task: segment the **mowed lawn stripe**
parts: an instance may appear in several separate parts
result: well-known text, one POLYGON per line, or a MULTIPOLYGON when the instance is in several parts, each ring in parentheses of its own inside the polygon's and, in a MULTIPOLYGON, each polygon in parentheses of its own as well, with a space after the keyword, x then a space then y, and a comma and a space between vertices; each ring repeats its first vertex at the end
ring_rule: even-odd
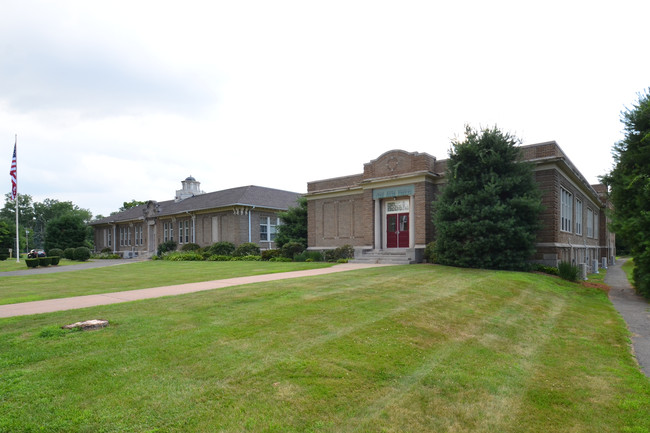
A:
POLYGON ((589 432, 647 431, 650 426, 650 384, 634 364, 627 345, 625 327, 602 291, 532 274, 458 269, 421 265, 371 269, 317 277, 250 285, 188 295, 0 321, 0 374, 0 431, 169 431, 174 432, 237 431, 339 432, 344 431, 462 431, 473 432, 558 431, 589 432), (61 333, 58 325, 94 316, 111 320, 111 327, 95 332, 61 333))
POLYGON ((49 274, 3 277, 0 273, 0 305, 96 294, 100 294, 223 279, 321 268, 333 266, 332 263, 263 262, 245 261, 213 262, 179 262, 158 260, 132 263, 118 266, 49 274))

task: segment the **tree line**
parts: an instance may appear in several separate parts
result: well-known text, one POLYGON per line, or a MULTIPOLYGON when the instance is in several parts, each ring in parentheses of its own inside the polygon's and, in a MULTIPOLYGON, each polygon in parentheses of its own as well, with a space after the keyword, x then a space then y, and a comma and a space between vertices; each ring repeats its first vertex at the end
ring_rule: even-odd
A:
MULTIPOLYGON (((62 201, 47 198, 41 202, 35 202, 29 194, 18 195, 19 225, 19 234, 20 251, 25 252, 27 248, 48 250, 54 248, 64 248, 84 246, 92 248, 93 242, 93 229, 87 225, 92 218, 92 214, 89 210, 81 208, 69 201, 62 201)), ((4 206, 0 211, 0 252, 5 253, 10 249, 15 249, 16 230, 15 219, 16 202, 10 199, 10 194, 6 194, 4 206)))

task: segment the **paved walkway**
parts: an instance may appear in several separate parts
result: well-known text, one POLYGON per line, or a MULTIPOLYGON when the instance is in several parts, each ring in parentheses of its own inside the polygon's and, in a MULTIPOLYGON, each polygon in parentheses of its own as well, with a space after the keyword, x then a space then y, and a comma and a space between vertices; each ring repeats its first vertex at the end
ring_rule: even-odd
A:
POLYGON ((609 297, 614 306, 624 319, 632 335, 632 340, 633 350, 641 369, 646 376, 650 377, 650 304, 643 298, 634 291, 621 267, 626 259, 619 259, 615 265, 609 267, 605 279, 605 283, 611 287, 609 297))
POLYGON ((329 274, 367 268, 386 266, 391 265, 369 264, 355 264, 347 263, 326 268, 250 276, 194 283, 118 292, 29 302, 4 305, 0 305, 0 318, 60 311, 146 299, 190 293, 252 283, 273 281, 286 279, 329 274))

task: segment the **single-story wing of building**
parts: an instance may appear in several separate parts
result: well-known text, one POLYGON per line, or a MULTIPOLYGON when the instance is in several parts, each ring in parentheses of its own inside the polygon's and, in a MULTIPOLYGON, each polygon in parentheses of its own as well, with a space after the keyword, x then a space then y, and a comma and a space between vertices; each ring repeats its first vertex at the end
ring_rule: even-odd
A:
POLYGON ((188 243, 195 243, 201 246, 207 246, 220 241, 227 241, 238 245, 245 242, 255 243, 263 249, 275 248, 274 240, 277 226, 280 222, 277 214, 297 205, 297 199, 302 195, 294 192, 256 186, 245 186, 207 193, 200 190, 200 182, 191 176, 182 181, 182 188, 176 191, 175 200, 148 202, 91 222, 94 231, 95 251, 108 249, 125 257, 143 256, 148 257, 156 252, 159 244, 171 240, 177 242, 179 247, 188 243))

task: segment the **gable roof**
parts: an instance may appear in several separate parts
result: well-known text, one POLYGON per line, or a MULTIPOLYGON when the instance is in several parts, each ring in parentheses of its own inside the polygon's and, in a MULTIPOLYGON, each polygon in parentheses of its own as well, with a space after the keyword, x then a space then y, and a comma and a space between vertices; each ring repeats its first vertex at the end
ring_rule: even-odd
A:
POLYGON ((134 207, 91 222, 90 224, 94 225, 143 219, 148 207, 152 203, 156 208, 156 216, 161 217, 220 208, 235 206, 255 207, 276 210, 284 210, 297 205, 296 201, 302 195, 299 193, 250 185, 197 195, 179 201, 171 200, 159 202, 152 202, 134 207))

